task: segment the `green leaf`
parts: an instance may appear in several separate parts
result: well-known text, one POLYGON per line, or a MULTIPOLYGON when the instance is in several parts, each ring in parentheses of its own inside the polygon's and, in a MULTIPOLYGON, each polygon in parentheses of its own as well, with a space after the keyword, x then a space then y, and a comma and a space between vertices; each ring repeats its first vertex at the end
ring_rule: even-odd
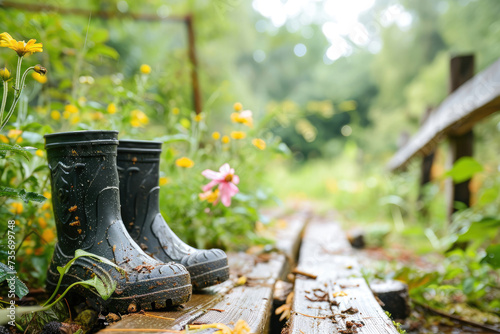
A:
POLYGON ((23 189, 19 191, 18 195, 25 203, 29 203, 29 201, 40 202, 40 203, 45 201, 46 199, 43 195, 33 192, 27 192, 27 191, 23 189))
POLYGON ((27 295, 29 292, 29 290, 27 286, 16 276, 15 279, 15 293, 20 299, 27 295))
POLYGON ((7 276, 8 273, 11 272, 10 268, 6 265, 2 263, 0 263, 0 283, 6 280, 7 276))
POLYGON ((460 183, 468 180, 477 173, 483 170, 483 166, 472 157, 462 157, 456 161, 451 169, 445 173, 445 176, 451 177, 455 183, 460 183))
POLYGON ((24 147, 24 148, 16 144, 15 145, 11 145, 3 143, 0 143, 0 152, 9 152, 21 155, 28 160, 29 160, 29 156, 27 152, 28 151, 37 148, 28 147, 24 147))
POLYGON ((81 282, 80 284, 86 287, 94 287, 101 297, 105 300, 109 299, 115 290, 117 284, 115 280, 111 279, 107 276, 101 276, 96 274, 92 279, 81 282))
POLYGON ((486 255, 481 261, 481 263, 487 263, 492 267, 496 269, 500 268, 500 244, 493 244, 495 245, 490 245, 486 250, 486 255))
POLYGON ((490 238, 493 238, 497 231, 500 226, 500 220, 494 218, 490 218, 486 217, 479 221, 472 223, 466 232, 465 232, 458 237, 457 242, 466 242, 470 241, 480 243, 490 238))
POLYGON ((498 195, 497 191, 494 189, 489 188, 491 189, 486 189, 482 194, 479 199, 478 202, 480 205, 486 205, 491 203, 495 201, 498 195))

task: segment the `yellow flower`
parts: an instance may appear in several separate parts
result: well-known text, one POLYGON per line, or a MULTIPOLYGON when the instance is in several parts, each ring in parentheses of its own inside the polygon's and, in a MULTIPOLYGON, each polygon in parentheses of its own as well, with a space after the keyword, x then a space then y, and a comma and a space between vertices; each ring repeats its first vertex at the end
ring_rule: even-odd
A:
POLYGON ((143 74, 150 74, 151 72, 151 68, 150 66, 146 64, 142 64, 140 67, 140 72, 143 74))
POLYGON ((43 52, 42 46, 43 47, 42 43, 36 43, 36 39, 31 39, 26 43, 23 41, 17 41, 11 37, 11 35, 5 32, 0 35, 0 47, 6 47, 16 51, 19 57, 28 56, 36 52, 43 52))
POLYGON ((47 73, 47 69, 39 64, 34 66, 34 71, 39 74, 41 75, 45 75, 47 73))
POLYGON ((4 143, 9 143, 9 139, 4 135, 0 135, 0 141, 2 141, 4 143))
POLYGON ((172 112, 174 115, 178 115, 180 113, 180 109, 176 107, 175 106, 172 110, 172 112))
POLYGON ((0 77, 1 77, 3 81, 7 81, 11 80, 11 74, 9 70, 5 67, 4 68, 0 68, 0 77))
POLYGON ((266 147, 266 142, 264 140, 257 138, 256 138, 252 140, 252 144, 256 147, 261 150, 264 150, 266 147))
POLYGON ((80 117, 77 115, 75 115, 71 117, 70 122, 73 126, 74 125, 80 122, 80 117))
POLYGON ((24 131, 16 129, 12 129, 10 130, 9 131, 7 135, 8 137, 14 139, 12 138, 16 138, 19 137, 22 133, 24 131))
POLYGON ((91 119, 94 120, 100 120, 104 118, 104 115, 100 112, 93 112, 91 115, 91 119))
POLYGON ((224 135, 221 140, 223 144, 226 144, 230 142, 230 140, 228 136, 226 135, 224 135))
POLYGON ((31 255, 33 252, 32 248, 26 248, 25 251, 26 256, 27 255, 31 255))
POLYGON ((36 72, 34 72, 31 74, 33 78, 34 79, 39 82, 39 83, 44 84, 46 83, 48 79, 47 78, 45 75, 42 75, 36 72))
POLYGON ((11 212, 17 215, 21 214, 23 211, 23 204, 20 202, 13 202, 11 205, 11 212))
POLYGON ((179 122, 184 128, 189 129, 191 125, 191 122, 186 118, 182 118, 179 122))
POLYGON ((50 229, 45 229, 42 234, 42 238, 47 242, 51 243, 55 238, 55 234, 52 228, 48 228, 50 229))
POLYGON ((166 177, 160 177, 159 182, 160 186, 166 185, 167 184, 170 182, 170 178, 166 177))
POLYGON ((17 142, 18 144, 22 142, 23 140, 23 138, 22 137, 18 137, 16 140, 16 144, 17 142))
POLYGON ((177 166, 185 168, 191 168, 194 166, 194 162, 190 159, 186 157, 182 157, 182 158, 177 159, 175 163, 176 163, 177 166))
POLYGON ((233 106, 234 110, 238 112, 242 110, 243 108, 242 104, 240 102, 236 102, 233 106))
MULTIPOLYGON (((51 193, 47 191, 43 193, 43 196, 47 198, 47 199, 51 199, 51 193)), ((50 203, 49 206, 50 208, 50 203)))
POLYGON ((231 114, 231 121, 235 123, 240 123, 248 126, 251 127, 253 126, 253 122, 252 113, 250 110, 246 110, 239 113, 235 112, 231 114))
POLYGON ((194 118, 194 119, 196 122, 200 122, 203 118, 201 114, 197 114, 194 118))
POLYGON ((44 151, 40 149, 37 149, 35 153, 38 157, 43 157, 44 155, 44 151))
POLYGON ((39 217, 41 218, 38 218, 38 223, 40 228, 45 229, 47 227, 47 223, 45 219, 43 217, 39 217))
POLYGON ((70 115, 71 115, 69 111, 65 110, 63 113, 63 118, 65 119, 69 119, 70 115))
POLYGON ((212 137, 214 140, 218 140, 221 136, 221 134, 217 131, 216 131, 212 133, 212 137))
POLYGON ((131 111, 131 115, 132 117, 130 122, 133 127, 141 127, 149 123, 149 119, 145 113, 137 109, 131 111))
POLYGON ((218 199, 219 195, 219 189, 217 188, 216 187, 215 191, 210 190, 206 192, 202 193, 201 193, 198 195, 200 200, 202 201, 206 201, 210 203, 213 203, 218 199))
POLYGON ((55 110, 53 110, 50 115, 52 119, 57 120, 55 121, 60 120, 61 116, 60 112, 55 110))
POLYGON ((244 139, 246 137, 246 133, 242 131, 232 131, 230 135, 232 136, 230 137, 236 140, 244 139))
POLYGON ((107 108, 107 112, 111 114, 115 114, 117 110, 116 105, 114 103, 110 103, 107 108))
POLYGON ((65 106, 64 111, 66 111, 72 114, 77 113, 78 113, 79 109, 75 106, 71 104, 69 104, 65 106))

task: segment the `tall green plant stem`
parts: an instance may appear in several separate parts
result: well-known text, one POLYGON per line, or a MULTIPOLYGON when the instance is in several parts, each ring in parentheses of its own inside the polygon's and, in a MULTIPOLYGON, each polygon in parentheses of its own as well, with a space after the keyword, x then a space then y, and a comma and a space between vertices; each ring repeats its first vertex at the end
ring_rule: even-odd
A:
POLYGON ((7 99, 8 91, 8 83, 7 81, 3 81, 3 92, 1 105, 0 110, 0 124, 3 124, 3 117, 7 99))
MULTIPOLYGON (((5 118, 2 117, 0 124, 0 131, 3 129, 14 112, 16 106, 21 96, 24 86, 25 81, 28 73, 32 70, 34 70, 35 66, 31 66, 25 71, 21 78, 21 66, 23 57, 19 57, 16 72, 16 76, 14 88, 15 92, 14 93, 14 99, 7 115, 5 118)), ((3 111, 1 115, 3 116, 3 111)))

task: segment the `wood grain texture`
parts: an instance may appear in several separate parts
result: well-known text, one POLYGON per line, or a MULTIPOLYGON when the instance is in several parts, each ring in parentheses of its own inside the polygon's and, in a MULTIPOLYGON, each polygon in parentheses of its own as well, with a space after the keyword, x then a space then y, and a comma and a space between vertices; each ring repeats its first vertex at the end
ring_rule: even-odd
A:
POLYGON ((315 221, 309 223, 305 232, 300 252, 298 268, 302 270, 318 276, 316 280, 308 279, 301 279, 297 276, 294 289, 294 299, 290 321, 290 333, 298 334, 327 333, 397 333, 397 331, 376 300, 361 275, 360 266, 344 232, 337 223, 326 221, 315 221), (352 314, 342 312, 352 308, 358 310, 352 314))
POLYGON ((500 110, 500 59, 498 61, 462 85, 446 98, 441 104, 429 117, 419 130, 415 136, 411 138, 410 142, 398 151, 389 162, 388 167, 391 171, 405 167, 409 160, 418 155, 426 155, 430 153, 441 139, 448 135, 459 135, 467 132, 480 120, 494 112, 500 110))

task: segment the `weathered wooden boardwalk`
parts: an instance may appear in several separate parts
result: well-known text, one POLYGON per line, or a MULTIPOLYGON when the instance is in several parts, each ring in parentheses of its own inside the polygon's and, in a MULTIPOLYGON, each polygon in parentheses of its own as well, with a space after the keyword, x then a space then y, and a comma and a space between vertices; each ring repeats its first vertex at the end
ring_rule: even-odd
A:
POLYGON ((294 298, 290 321, 289 333, 297 334, 308 333, 398 333, 391 321, 386 315, 376 300, 361 274, 359 265, 345 234, 337 223, 327 220, 316 219, 310 222, 303 237, 298 266, 298 270, 318 276, 314 280, 298 276, 295 281, 294 298))
MULTIPOLYGON (((169 333, 182 331, 189 324, 200 324, 221 323, 231 325, 242 319, 247 322, 253 333, 268 333, 273 300, 273 292, 275 284, 278 279, 285 279, 291 267, 295 265, 294 260, 297 256, 300 243, 300 237, 307 221, 307 213, 299 213, 286 217, 286 228, 277 231, 275 248, 273 252, 254 255, 239 253, 229 254, 229 262, 231 270, 231 278, 226 282, 215 287, 205 289, 201 292, 196 292, 188 303, 175 310, 136 313, 122 316, 121 320, 100 331, 99 333, 145 333, 160 332, 169 333), (237 285, 238 278, 246 276, 246 283, 242 285, 237 285)), ((205 333, 210 333, 214 330, 206 330, 205 333)))
MULTIPOLYGON (((183 331, 187 325, 222 323, 231 326, 241 319, 245 320, 251 329, 251 333, 269 333, 271 316, 273 312, 273 293, 277 280, 285 280, 292 269, 316 275, 316 279, 307 278, 299 274, 295 276, 294 299, 291 305, 289 323, 282 333, 397 333, 391 321, 382 310, 361 275, 359 266, 345 235, 338 224, 329 220, 314 218, 307 224, 309 214, 303 212, 286 216, 287 227, 277 231, 275 249, 269 252, 253 254, 238 253, 229 255, 231 271, 231 279, 221 285, 195 293, 190 301, 180 308, 174 310, 136 313, 123 316, 121 320, 109 326, 99 333, 176 333, 183 331), (241 276, 247 277, 244 285, 236 284, 241 276), (300 247, 300 254, 296 263, 300 247)), ((198 333, 213 333, 215 329, 208 329, 198 333)))

